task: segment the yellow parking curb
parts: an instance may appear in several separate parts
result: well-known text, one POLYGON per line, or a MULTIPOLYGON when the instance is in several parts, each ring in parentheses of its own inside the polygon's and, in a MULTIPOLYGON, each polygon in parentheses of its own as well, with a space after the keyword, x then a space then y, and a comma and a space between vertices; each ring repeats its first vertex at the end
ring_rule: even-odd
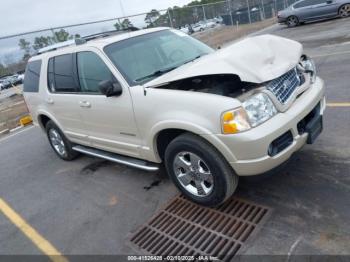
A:
POLYGON ((32 123, 33 122, 32 117, 28 115, 29 116, 22 117, 20 120, 20 124, 23 126, 25 126, 32 123))

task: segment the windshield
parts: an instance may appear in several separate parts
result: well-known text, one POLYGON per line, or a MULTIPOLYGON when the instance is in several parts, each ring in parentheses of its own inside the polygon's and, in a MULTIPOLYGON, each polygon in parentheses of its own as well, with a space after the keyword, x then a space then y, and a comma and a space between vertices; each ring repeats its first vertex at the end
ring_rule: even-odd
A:
POLYGON ((105 52, 123 75, 128 82, 130 86, 132 86, 145 83, 184 64, 196 59, 204 55, 214 52, 214 50, 201 42, 180 31, 170 30, 164 30, 135 37, 108 45, 104 49, 105 52))

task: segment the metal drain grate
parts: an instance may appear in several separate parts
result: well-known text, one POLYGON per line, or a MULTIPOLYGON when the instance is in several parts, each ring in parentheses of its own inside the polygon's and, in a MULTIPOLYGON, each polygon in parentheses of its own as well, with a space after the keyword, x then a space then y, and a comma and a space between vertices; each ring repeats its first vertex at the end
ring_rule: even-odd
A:
POLYGON ((230 261, 242 247, 248 238, 257 228, 261 226, 266 219, 270 209, 238 198, 233 198, 217 208, 206 208, 195 204, 187 200, 183 196, 179 196, 172 201, 131 237, 131 243, 141 251, 145 253, 153 255, 186 256, 193 256, 197 257, 201 255, 213 256, 225 261, 230 261))

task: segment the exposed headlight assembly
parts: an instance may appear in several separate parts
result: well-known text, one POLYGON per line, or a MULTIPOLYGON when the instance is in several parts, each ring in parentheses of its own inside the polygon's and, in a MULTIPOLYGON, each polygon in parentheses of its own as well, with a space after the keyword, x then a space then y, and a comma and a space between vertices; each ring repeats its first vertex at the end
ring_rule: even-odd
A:
POLYGON ((248 130, 261 124, 277 114, 277 110, 273 103, 267 95, 263 93, 259 93, 242 102, 243 107, 238 108, 234 110, 227 111, 222 114, 222 130, 223 134, 233 134, 248 130))
POLYGON ((255 127, 271 118, 272 117, 277 114, 277 110, 273 103, 267 95, 263 93, 259 93, 249 98, 244 102, 243 101, 243 106, 249 118, 250 126, 255 127))
POLYGON ((313 84, 316 80, 317 73, 315 64, 313 60, 307 56, 306 55, 302 55, 300 60, 300 64, 305 73, 310 73, 311 77, 311 81, 313 84))

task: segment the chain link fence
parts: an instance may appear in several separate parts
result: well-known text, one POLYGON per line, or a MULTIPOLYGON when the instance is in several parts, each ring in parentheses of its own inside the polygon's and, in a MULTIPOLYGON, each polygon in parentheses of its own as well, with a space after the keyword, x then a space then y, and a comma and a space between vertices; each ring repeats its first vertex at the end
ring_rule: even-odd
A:
MULTIPOLYGON (((163 10, 151 10, 151 12, 104 20, 64 26, 7 36, 0 36, 0 76, 7 74, 13 74, 24 70, 28 58, 33 55, 41 48, 81 36, 85 36, 113 30, 121 30, 132 27, 143 28, 166 27, 170 27, 178 29, 206 43, 214 48, 227 44, 241 37, 273 24, 276 23, 275 17, 278 11, 281 10, 294 3, 295 0, 227 0, 211 4, 193 5, 182 7, 176 7, 163 10)), ((0 136, 2 130, 14 128, 19 124, 18 120, 22 115, 27 113, 27 109, 24 105, 22 96, 17 96, 6 98, 0 93, 0 136)))
MULTIPOLYGON (((22 60, 24 54, 33 55, 38 49, 54 43, 64 41, 71 38, 99 33, 104 31, 119 30, 132 26, 139 28, 168 27, 179 29, 205 42, 215 48, 219 46, 223 45, 251 32, 275 23, 275 17, 279 11, 294 3, 297 0, 227 0, 211 4, 195 5, 190 5, 182 7, 175 7, 164 10, 153 10, 149 12, 122 17, 104 20, 52 28, 8 36, 0 36, 0 42, 1 50, 0 63, 10 66, 22 60), (24 39, 24 46, 19 45, 20 39, 24 39)), ((12 71, 20 70, 14 67, 12 71)))

